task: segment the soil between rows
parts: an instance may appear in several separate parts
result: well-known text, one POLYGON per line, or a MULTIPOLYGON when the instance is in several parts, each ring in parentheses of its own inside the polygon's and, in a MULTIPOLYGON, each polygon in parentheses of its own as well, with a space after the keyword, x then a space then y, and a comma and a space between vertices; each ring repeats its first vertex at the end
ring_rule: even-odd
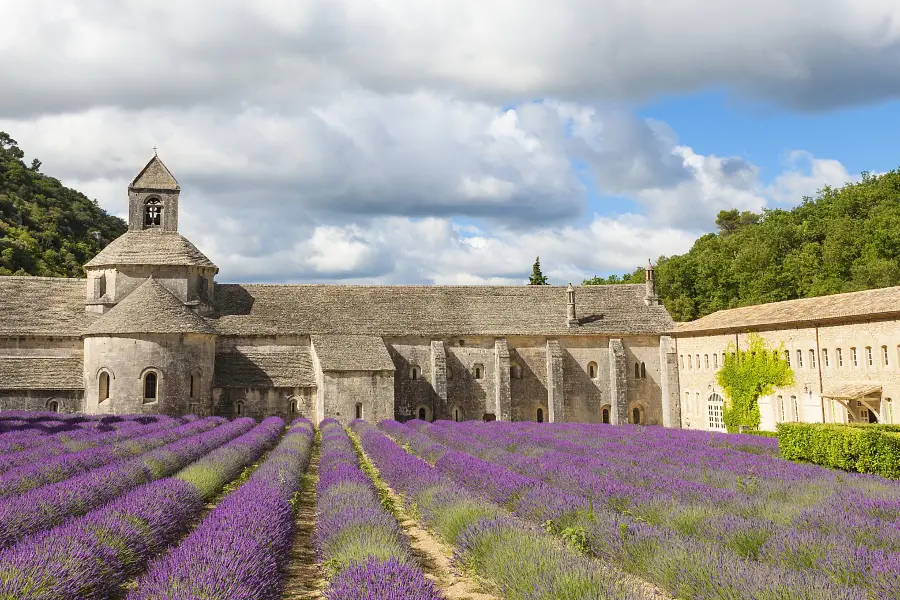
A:
POLYGON ((295 521, 296 530, 294 542, 285 572, 285 581, 283 597, 286 600, 309 600, 322 598, 325 585, 324 575, 318 563, 314 542, 316 518, 315 509, 316 495, 315 491, 320 459, 320 445, 317 440, 313 448, 309 466, 305 475, 296 510, 295 521))

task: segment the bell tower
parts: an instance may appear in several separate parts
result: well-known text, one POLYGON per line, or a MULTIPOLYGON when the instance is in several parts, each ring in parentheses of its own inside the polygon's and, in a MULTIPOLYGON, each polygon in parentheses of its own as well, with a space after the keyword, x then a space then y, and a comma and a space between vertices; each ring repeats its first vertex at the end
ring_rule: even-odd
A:
POLYGON ((159 158, 154 147, 154 155, 128 187, 129 205, 129 231, 155 230, 165 232, 176 232, 178 228, 178 201, 180 186, 168 169, 159 158))

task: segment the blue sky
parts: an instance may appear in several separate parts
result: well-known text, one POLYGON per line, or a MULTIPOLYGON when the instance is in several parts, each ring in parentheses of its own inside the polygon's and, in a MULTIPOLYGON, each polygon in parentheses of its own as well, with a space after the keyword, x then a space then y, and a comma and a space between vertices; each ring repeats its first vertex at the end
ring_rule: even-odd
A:
POLYGON ((666 3, 627 0, 434 0, 313 0, 121 2, 110 0, 65 4, 47 0, 0 1, 0 14, 18 25, 0 38, 0 124, 45 171, 94 198, 111 213, 125 216, 128 182, 151 156, 154 145, 182 186, 179 229, 220 267, 219 281, 483 284, 522 284, 538 254, 552 284, 632 270, 651 257, 685 252, 699 235, 711 230, 719 210, 791 206, 826 184, 838 186, 858 178, 860 171, 882 172, 898 167, 895 133, 900 120, 900 4, 892 0, 759 0, 754 3, 690 0, 666 3))

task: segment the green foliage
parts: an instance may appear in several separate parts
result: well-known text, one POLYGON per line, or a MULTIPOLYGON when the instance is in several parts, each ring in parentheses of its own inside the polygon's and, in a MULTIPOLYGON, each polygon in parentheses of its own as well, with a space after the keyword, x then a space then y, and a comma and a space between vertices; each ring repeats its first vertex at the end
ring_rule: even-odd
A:
POLYGON ((93 201, 77 191, 63 186, 58 180, 40 173, 41 162, 34 158, 29 168, 23 161, 24 153, 7 133, 0 132, 0 275, 20 275, 84 277, 83 264, 95 255, 111 241, 126 231, 127 227, 123 220, 109 215, 93 201))
POLYGON ((778 427, 779 446, 783 457, 790 460, 809 462, 829 467, 850 471, 875 474, 891 478, 900 478, 900 433, 884 428, 872 427, 859 427, 837 424, 780 423, 778 427))
POLYGON ((547 277, 543 275, 540 264, 539 257, 538 255, 533 266, 533 270, 532 274, 529 279, 529 285, 548 285, 548 281, 547 277))
MULTIPOLYGON (((790 210, 767 209, 760 215, 733 210, 720 213, 716 223, 720 231, 699 237, 687 254, 659 258, 656 263, 656 286, 662 302, 676 321, 692 320, 722 309, 786 300, 900 285, 900 169, 877 176, 862 173, 862 181, 837 189, 826 186, 813 198, 805 197, 800 205, 790 210)), ((640 269, 631 274, 584 280, 584 284, 642 283, 640 269)))
POLYGON ((768 348, 764 340, 757 334, 750 334, 747 349, 741 349, 732 343, 727 348, 723 366, 716 374, 716 380, 725 392, 726 398, 723 417, 727 430, 732 433, 737 433, 742 425, 755 430, 760 426, 759 397, 771 394, 775 387, 786 387, 794 384, 794 375, 790 366, 782 357, 782 347, 775 351, 768 348))

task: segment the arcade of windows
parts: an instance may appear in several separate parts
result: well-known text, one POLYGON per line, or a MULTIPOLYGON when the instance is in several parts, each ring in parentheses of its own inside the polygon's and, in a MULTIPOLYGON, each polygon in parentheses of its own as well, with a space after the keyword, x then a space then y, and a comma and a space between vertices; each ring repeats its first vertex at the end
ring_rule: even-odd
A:
MULTIPOLYGON (((834 348, 834 362, 828 348, 823 348, 817 353, 815 349, 811 348, 806 351, 799 349, 795 349, 793 358, 790 350, 784 350, 783 358, 792 368, 803 369, 831 368, 833 366, 844 368, 844 353, 842 347, 834 348)), ((891 352, 889 346, 881 344, 880 348, 865 346, 862 357, 855 346, 849 348, 850 366, 858 368, 862 366, 867 369, 887 369, 892 367, 891 352)), ((701 354, 683 354, 679 356, 681 369, 686 371, 717 370, 720 363, 717 353, 705 354, 701 363, 701 354)), ((900 345, 896 345, 896 360, 900 365, 900 345)), ((722 353, 721 362, 724 366, 725 353, 722 353)))

